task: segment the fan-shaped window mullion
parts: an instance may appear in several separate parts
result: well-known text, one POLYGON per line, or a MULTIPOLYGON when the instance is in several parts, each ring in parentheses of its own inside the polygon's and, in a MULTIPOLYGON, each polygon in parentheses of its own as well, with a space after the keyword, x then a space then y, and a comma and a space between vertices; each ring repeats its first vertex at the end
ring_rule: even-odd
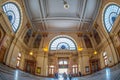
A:
POLYGON ((9 20, 13 30, 15 33, 17 31, 20 25, 21 21, 21 15, 20 10, 18 6, 19 5, 14 4, 16 3, 10 2, 5 3, 2 7, 3 9, 3 10, 8 18, 8 20, 9 20))
POLYGON ((60 50, 58 49, 65 50, 76 50, 76 46, 74 42, 70 39, 66 37, 60 37, 55 39, 54 39, 51 44, 50 46, 50 50, 60 50))
POLYGON ((104 11, 103 16, 104 25, 108 32, 110 32, 114 23, 116 19, 120 13, 120 6, 119 6, 115 4, 111 4, 107 6, 104 11))

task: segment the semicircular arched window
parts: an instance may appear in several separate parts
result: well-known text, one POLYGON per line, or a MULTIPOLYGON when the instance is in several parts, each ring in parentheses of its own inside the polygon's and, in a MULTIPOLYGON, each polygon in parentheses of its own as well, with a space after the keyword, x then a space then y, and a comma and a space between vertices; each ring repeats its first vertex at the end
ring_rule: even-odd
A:
POLYGON ((3 10, 7 16, 9 20, 13 30, 15 33, 17 31, 20 25, 21 21, 21 15, 19 7, 14 3, 12 2, 8 2, 6 3, 2 6, 3 10))
POLYGON ((120 6, 119 6, 115 4, 111 4, 107 6, 104 11, 103 16, 104 25, 106 28, 108 32, 110 32, 115 21, 118 16, 119 14, 120 16, 120 6))
POLYGON ((65 37, 60 37, 55 39, 51 42, 50 46, 50 50, 76 50, 76 46, 73 40, 69 38, 65 37))

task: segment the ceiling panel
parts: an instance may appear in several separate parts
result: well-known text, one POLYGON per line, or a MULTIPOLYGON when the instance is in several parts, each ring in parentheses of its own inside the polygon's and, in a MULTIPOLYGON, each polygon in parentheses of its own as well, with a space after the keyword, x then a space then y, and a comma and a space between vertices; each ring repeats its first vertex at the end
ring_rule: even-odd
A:
POLYGON ((48 0, 46 1, 48 5, 47 6, 47 12, 48 16, 53 17, 76 17, 78 13, 77 14, 78 7, 79 3, 78 5, 79 1, 80 0, 66 0, 67 2, 67 3, 71 6, 67 9, 64 8, 63 0, 48 0))
POLYGON ((28 8, 27 10, 29 10, 29 13, 27 14, 31 14, 32 19, 36 19, 40 18, 41 13, 40 9, 39 0, 27 0, 26 3, 26 4, 28 8))
POLYGON ((87 0, 85 11, 84 18, 86 18, 88 19, 92 18, 93 14, 95 14, 95 12, 97 5, 97 0, 94 0, 90 1, 92 0, 87 0))
POLYGON ((101 0, 91 0, 93 1, 89 0, 64 0, 71 6, 67 9, 64 9, 63 5, 63 0, 24 0, 26 9, 26 13, 27 12, 31 22, 33 26, 31 26, 37 30, 35 31, 47 31, 45 32, 50 31, 74 31, 72 32, 77 31, 89 31, 91 27, 91 26, 93 23, 96 15, 98 11, 101 0))
POLYGON ((82 30, 83 31, 87 31, 89 28, 90 23, 83 23, 82 30))
POLYGON ((43 30, 43 26, 42 23, 33 23, 38 31, 42 31, 43 30))
POLYGON ((65 20, 67 21, 63 20, 56 20, 58 21, 54 20, 50 20, 52 21, 47 21, 47 24, 48 28, 46 29, 51 30, 77 30, 77 28, 78 20, 77 22, 75 21, 71 21, 65 20))

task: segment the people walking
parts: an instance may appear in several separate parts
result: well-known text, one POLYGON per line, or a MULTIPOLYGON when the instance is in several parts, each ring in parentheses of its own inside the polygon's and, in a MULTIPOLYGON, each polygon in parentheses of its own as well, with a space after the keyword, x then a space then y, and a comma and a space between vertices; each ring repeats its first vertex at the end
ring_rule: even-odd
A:
POLYGON ((69 80, 72 80, 72 74, 70 72, 69 74, 68 77, 69 75, 69 80))
POLYGON ((63 76, 64 80, 67 80, 67 75, 64 71, 63 76))
POLYGON ((79 70, 79 75, 81 78, 82 75, 80 71, 79 70))
POLYGON ((57 71, 54 75, 57 80, 58 78, 58 73, 57 71))

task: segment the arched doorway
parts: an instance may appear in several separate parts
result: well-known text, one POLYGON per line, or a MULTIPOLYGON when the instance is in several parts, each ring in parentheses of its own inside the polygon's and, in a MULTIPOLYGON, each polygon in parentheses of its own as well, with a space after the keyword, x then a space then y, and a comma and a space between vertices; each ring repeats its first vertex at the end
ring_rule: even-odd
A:
POLYGON ((65 57, 63 58, 58 58, 58 72, 61 74, 65 72, 66 73, 68 73, 69 60, 69 58, 65 57))
POLYGON ((61 74, 65 72, 66 73, 72 72, 72 65, 77 63, 77 59, 79 58, 76 58, 76 61, 71 60, 74 58, 72 57, 78 57, 77 53, 77 49, 75 40, 68 36, 64 35, 59 35, 61 36, 58 36, 52 39, 50 43, 49 48, 48 61, 51 61, 47 63, 49 64, 47 65, 53 65, 54 67, 54 72, 57 72, 61 74))

